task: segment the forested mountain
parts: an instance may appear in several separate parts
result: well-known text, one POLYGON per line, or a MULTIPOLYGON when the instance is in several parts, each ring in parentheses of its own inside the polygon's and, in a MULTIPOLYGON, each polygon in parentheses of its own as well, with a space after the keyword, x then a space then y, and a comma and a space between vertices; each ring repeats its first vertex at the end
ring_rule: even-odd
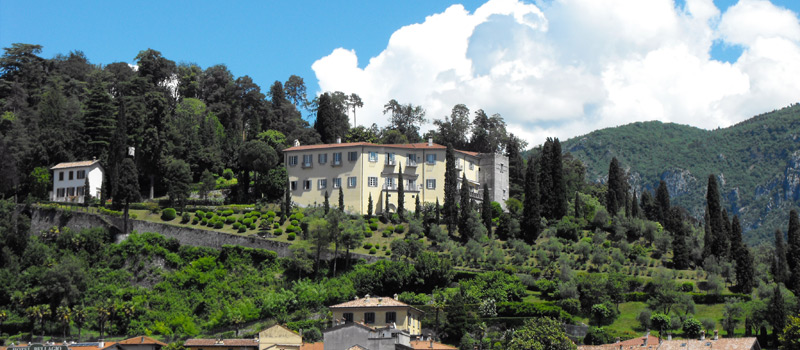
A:
POLYGON ((614 156, 623 164, 628 173, 630 186, 640 194, 644 190, 654 192, 661 179, 666 182, 673 203, 687 208, 695 218, 703 219, 708 174, 717 175, 724 208, 732 215, 739 215, 745 232, 744 240, 751 245, 774 242, 773 232, 784 225, 786 213, 800 203, 800 103, 782 109, 760 115, 730 127, 710 131, 679 124, 656 122, 641 122, 596 131, 564 141, 563 151, 571 153, 586 165, 587 179, 605 183, 608 175, 608 164, 614 156))

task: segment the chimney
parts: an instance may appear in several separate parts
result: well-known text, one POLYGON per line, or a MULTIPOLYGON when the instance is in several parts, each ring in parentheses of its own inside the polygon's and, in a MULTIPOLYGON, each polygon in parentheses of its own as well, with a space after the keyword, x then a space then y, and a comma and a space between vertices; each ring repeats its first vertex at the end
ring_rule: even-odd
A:
POLYGON ((393 299, 397 300, 398 299, 398 295, 396 292, 393 296, 393 299))
POLYGON ((354 300, 358 300, 358 296, 356 294, 354 297, 354 300))
POLYGON ((300 146, 300 143, 298 139, 295 139, 293 142, 293 146, 295 147, 300 146))
POLYGON ((105 347, 105 343, 104 339, 99 339, 99 343, 98 346, 101 350, 102 349, 105 347))
POLYGON ((364 298, 366 303, 367 302, 368 302, 370 297, 369 293, 368 295, 367 293, 364 298))
POLYGON ((648 344, 648 339, 650 335, 650 330, 648 329, 644 338, 643 345, 643 346, 647 346, 648 344))
POLYGON ((428 139, 428 146, 432 146, 433 144, 433 139, 434 138, 430 137, 428 139))
POLYGON ((670 341, 672 340, 672 335, 673 334, 669 333, 668 334, 667 340, 670 341))
POLYGON ((434 342, 432 338, 429 338, 429 344, 431 345, 429 345, 432 350, 434 346, 434 342))
POLYGON ((620 341, 620 337, 616 337, 615 342, 615 343, 619 343, 620 341))
POLYGON ((714 340, 718 340, 719 339, 718 336, 718 330, 715 329, 714 332, 714 340))
POLYGON ((336 139, 336 143, 339 144, 341 144, 341 137, 337 137, 336 139))
POLYGON ((705 330, 701 330, 700 336, 700 340, 705 340, 705 330))

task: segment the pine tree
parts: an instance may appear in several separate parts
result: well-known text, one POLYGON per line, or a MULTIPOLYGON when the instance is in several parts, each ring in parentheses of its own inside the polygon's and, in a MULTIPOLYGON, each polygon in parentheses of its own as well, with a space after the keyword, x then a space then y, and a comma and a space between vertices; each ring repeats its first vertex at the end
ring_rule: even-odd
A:
POLYGON ((536 162, 531 157, 528 162, 525 178, 523 210, 523 215, 521 225, 524 240, 530 244, 534 243, 541 231, 540 223, 541 215, 537 169, 535 167, 536 162))
POLYGON ((658 187, 656 191, 656 199, 658 218, 658 220, 663 226, 666 222, 667 216, 671 207, 670 201, 670 197, 667 186, 665 181, 661 180, 658 187))
POLYGON ((788 227, 787 262, 790 272, 790 289, 796 294, 800 294, 800 218, 798 218, 798 212, 794 209, 790 211, 789 227, 788 227))
POLYGON ((787 249, 784 240, 784 234, 778 229, 775 230, 775 256, 773 260, 772 273, 776 283, 786 283, 790 275, 787 260, 787 249))
POLYGON ((371 194, 371 192, 368 197, 368 203, 367 214, 367 218, 370 219, 372 217, 373 213, 373 200, 371 194))
POLYGON ((417 195, 414 197, 416 198, 415 203, 415 211, 414 215, 415 219, 419 219, 420 217, 421 208, 420 197, 421 196, 417 195))
POLYGON ((733 217, 731 236, 732 253, 736 263, 736 278, 737 282, 736 286, 739 292, 749 294, 755 286, 755 275, 753 258, 749 250, 742 241, 742 228, 738 216, 733 217))
POLYGON ((455 165, 456 160, 452 146, 449 143, 446 150, 445 173, 445 189, 444 187, 445 197, 443 211, 444 220, 449 234, 454 235, 458 221, 458 217, 457 198, 458 194, 457 183, 458 180, 455 165))
POLYGON ((85 130, 87 138, 88 155, 96 157, 102 160, 106 160, 107 155, 111 141, 112 134, 114 133, 114 110, 113 101, 102 82, 102 79, 96 79, 91 85, 88 99, 86 103, 85 122, 86 128, 85 130))
POLYGON ((402 165, 398 163, 398 182, 397 197, 398 195, 397 202, 397 212, 399 217, 401 221, 404 220, 405 213, 404 202, 404 182, 402 169, 402 165))
POLYGON ((483 223, 486 228, 488 233, 491 238, 492 236, 492 212, 491 199, 489 194, 488 185, 487 183, 484 183, 483 188, 482 201, 481 214, 483 223))
POLYGON ((341 186, 339 186, 338 197, 338 202, 339 210, 340 212, 344 212, 344 200, 343 191, 341 186))
POLYGON ((328 191, 325 191, 323 207, 324 209, 324 213, 326 214, 328 213, 330 208, 329 201, 329 195, 328 191))
POLYGON ((472 231, 468 226, 470 221, 466 220, 471 214, 472 209, 471 200, 469 193, 469 183, 466 178, 465 174, 462 174, 462 178, 460 192, 460 212, 458 224, 459 234, 464 242, 466 242, 471 238, 476 238, 471 236, 467 233, 472 231))

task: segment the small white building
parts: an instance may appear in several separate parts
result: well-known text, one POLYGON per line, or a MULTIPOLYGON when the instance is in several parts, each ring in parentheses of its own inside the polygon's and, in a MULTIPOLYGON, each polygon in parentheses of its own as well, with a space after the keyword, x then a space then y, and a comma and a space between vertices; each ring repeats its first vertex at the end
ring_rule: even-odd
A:
POLYGON ((98 159, 85 161, 60 163, 50 169, 53 171, 53 188, 49 198, 53 201, 83 203, 84 199, 84 188, 86 180, 88 177, 90 193, 93 198, 99 198, 101 193, 103 176, 103 170, 98 159))

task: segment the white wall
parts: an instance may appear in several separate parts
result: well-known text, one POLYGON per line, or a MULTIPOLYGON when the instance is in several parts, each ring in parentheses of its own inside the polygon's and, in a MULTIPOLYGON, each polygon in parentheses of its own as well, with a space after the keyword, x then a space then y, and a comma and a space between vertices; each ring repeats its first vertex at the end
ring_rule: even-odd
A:
POLYGON ((51 196, 51 200, 56 201, 70 201, 67 188, 76 188, 75 193, 75 202, 79 203, 83 203, 83 196, 78 196, 77 188, 82 188, 85 184, 85 179, 78 179, 77 172, 81 170, 86 170, 86 176, 89 180, 90 192, 93 198, 98 198, 98 192, 102 187, 103 170, 97 164, 87 167, 76 167, 61 169, 57 169, 53 170, 53 186, 51 196), (59 188, 65 188, 65 192, 64 197, 57 197, 59 188), (73 179, 69 181, 69 172, 73 171, 73 179), (64 180, 59 180, 59 173, 63 172, 63 176, 64 180))

